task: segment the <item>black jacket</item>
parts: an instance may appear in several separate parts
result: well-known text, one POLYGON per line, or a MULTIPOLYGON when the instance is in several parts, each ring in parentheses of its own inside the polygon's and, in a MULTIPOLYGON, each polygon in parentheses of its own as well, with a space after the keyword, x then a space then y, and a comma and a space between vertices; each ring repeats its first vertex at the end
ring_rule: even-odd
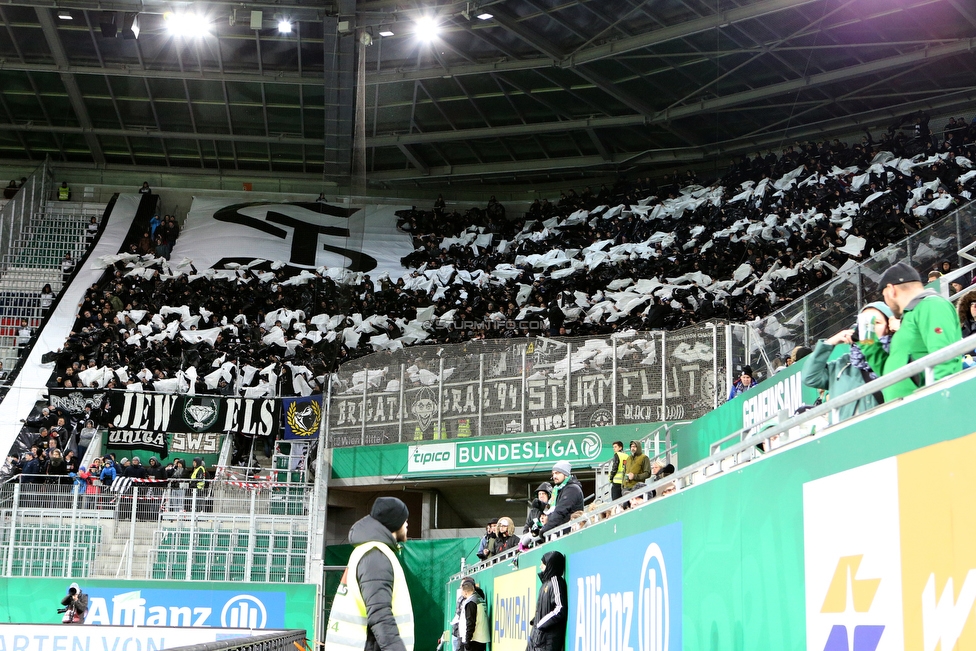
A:
POLYGON ((542 559, 547 568, 538 574, 542 583, 538 596, 535 614, 532 621, 533 626, 527 646, 527 651, 562 651, 564 647, 568 615, 567 608, 567 586, 563 576, 565 568, 565 557, 559 552, 547 552, 542 559))
POLYGON ((566 483, 558 492, 555 503, 552 509, 548 514, 547 523, 540 531, 540 536, 551 530, 564 524, 570 520, 573 513, 584 510, 584 498, 580 482, 572 475, 566 483))
MULTIPOLYGON (((399 631, 392 610, 392 594, 394 579, 393 567, 388 559, 381 551, 374 549, 364 555, 357 568, 357 580, 367 609, 367 641, 364 651, 406 651, 406 647, 399 636, 399 631)), ((358 545, 373 541, 381 542, 396 551, 396 542, 392 533, 378 521, 370 516, 366 516, 354 524, 350 529, 349 540, 351 544, 358 545)))

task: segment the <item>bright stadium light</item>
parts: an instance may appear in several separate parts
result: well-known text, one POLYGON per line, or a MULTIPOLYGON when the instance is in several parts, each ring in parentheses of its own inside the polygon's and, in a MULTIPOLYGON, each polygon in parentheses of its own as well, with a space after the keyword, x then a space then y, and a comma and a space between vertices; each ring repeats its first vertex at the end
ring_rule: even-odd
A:
POLYGON ((438 36, 440 29, 439 25, 434 17, 430 16, 423 16, 418 18, 415 24, 415 35, 421 40, 428 43, 433 42, 438 36))
POLYGON ((493 14, 486 12, 477 15, 477 18, 483 21, 492 19, 493 18, 493 14))
POLYGON ((278 22, 278 32, 282 34, 290 34, 292 31, 292 24, 288 19, 283 19, 278 22))
POLYGON ((209 35, 211 26, 205 17, 194 14, 180 14, 169 12, 163 15, 168 31, 175 36, 192 38, 209 35))

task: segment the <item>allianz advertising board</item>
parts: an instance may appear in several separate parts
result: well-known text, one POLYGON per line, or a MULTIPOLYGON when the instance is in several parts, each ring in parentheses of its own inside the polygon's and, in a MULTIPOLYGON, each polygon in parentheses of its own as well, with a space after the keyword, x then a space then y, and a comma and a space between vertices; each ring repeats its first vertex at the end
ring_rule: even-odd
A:
POLYGON ((278 629, 285 627, 286 592, 255 592, 224 590, 192 590, 145 588, 136 589, 91 587, 86 589, 89 595, 89 613, 85 621, 88 625, 199 627, 278 629))
POLYGON ((674 651, 682 649, 682 586, 681 523, 676 523, 571 554, 569 561, 569 629, 566 648, 576 651, 674 651), (609 558, 620 561, 607 563, 609 558))
POLYGON ((558 461, 567 461, 574 465, 592 465, 598 463, 603 449, 603 443, 600 436, 594 432, 576 432, 570 433, 503 439, 482 438, 435 444, 413 445, 408 447, 407 473, 412 474, 434 474, 479 471, 486 469, 501 470, 531 470, 537 467, 546 469, 558 461))

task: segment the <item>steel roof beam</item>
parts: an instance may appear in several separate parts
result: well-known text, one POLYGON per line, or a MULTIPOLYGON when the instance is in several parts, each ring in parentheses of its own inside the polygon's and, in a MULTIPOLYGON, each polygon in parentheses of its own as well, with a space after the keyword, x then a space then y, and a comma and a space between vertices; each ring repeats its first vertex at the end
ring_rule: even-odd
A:
MULTIPOLYGON (((545 57, 456 66, 448 71, 453 75, 463 75, 551 67, 570 67, 626 53, 722 27, 728 24, 750 20, 781 11, 798 8, 820 0, 763 0, 726 11, 628 37, 614 40, 602 45, 588 48, 563 58, 553 45, 546 44, 545 57)), ((367 76, 366 84, 386 83, 443 76, 443 72, 424 69, 375 73, 367 76)), ((542 44, 542 40, 505 13, 499 24, 533 45, 542 44), (525 32, 524 36, 514 30, 525 32)), ((492 5, 492 11, 497 20, 496 5, 492 5)))
POLYGON ((180 132, 128 129, 88 128, 30 124, 14 124, 0 123, 0 131, 51 133, 74 135, 83 135, 90 134, 98 136, 140 138, 150 138, 164 140, 211 140, 221 142, 245 142, 263 144, 273 144, 323 146, 325 140, 321 139, 286 136, 268 136, 221 133, 209 133, 195 134, 191 132, 180 132))
POLYGON ((866 63, 773 84, 721 97, 708 99, 658 112, 650 117, 643 115, 632 115, 592 118, 496 127, 489 129, 467 129, 455 131, 381 136, 368 139, 367 145, 372 147, 481 138, 493 138, 586 129, 661 124, 673 120, 749 103, 783 94, 856 78, 919 62, 972 51, 976 48, 976 39, 961 39, 954 42, 866 63))
MULTIPOLYGON (((425 178, 430 179, 499 174, 594 167, 613 169, 628 165, 655 163, 676 163, 709 160, 722 156, 733 155, 771 147, 779 147, 784 141, 820 137, 827 135, 836 136, 842 130, 860 130, 917 110, 939 111, 971 106, 976 99, 976 90, 950 94, 937 100, 923 100, 896 105, 812 124, 800 129, 753 138, 742 138, 705 147, 618 153, 612 155, 609 161, 600 156, 591 156, 519 161, 512 163, 494 163, 482 166, 470 165, 431 168, 425 178)), ((375 173, 369 176, 370 181, 388 181, 409 180, 420 177, 409 170, 391 170, 375 173)))
POLYGON ((426 176, 430 173, 430 169, 428 165, 422 161, 418 155, 408 146, 404 145, 398 145, 398 148, 407 160, 422 174, 426 176))
MULTIPOLYGON (((98 139, 91 131, 93 125, 84 102, 82 94, 73 75, 69 73, 59 73, 67 92, 71 105, 79 124, 85 131, 84 136, 94 161, 98 165, 104 165, 106 160, 98 139)), ((48 9, 36 6, 35 10, 45 39, 52 56, 58 66, 67 67, 68 61, 64 47, 57 32, 57 28, 48 9)))

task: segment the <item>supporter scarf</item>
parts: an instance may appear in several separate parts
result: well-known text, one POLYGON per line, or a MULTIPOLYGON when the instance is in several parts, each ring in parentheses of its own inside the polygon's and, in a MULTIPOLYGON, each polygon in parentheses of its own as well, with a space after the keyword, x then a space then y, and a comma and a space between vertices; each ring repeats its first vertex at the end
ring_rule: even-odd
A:
MULTIPOLYGON (((850 362, 852 366, 866 373, 869 381, 877 379, 877 375, 868 364, 863 353, 857 344, 852 344, 849 352, 850 362)), ((889 353, 891 337, 890 335, 885 335, 878 340, 885 351, 889 353)))

